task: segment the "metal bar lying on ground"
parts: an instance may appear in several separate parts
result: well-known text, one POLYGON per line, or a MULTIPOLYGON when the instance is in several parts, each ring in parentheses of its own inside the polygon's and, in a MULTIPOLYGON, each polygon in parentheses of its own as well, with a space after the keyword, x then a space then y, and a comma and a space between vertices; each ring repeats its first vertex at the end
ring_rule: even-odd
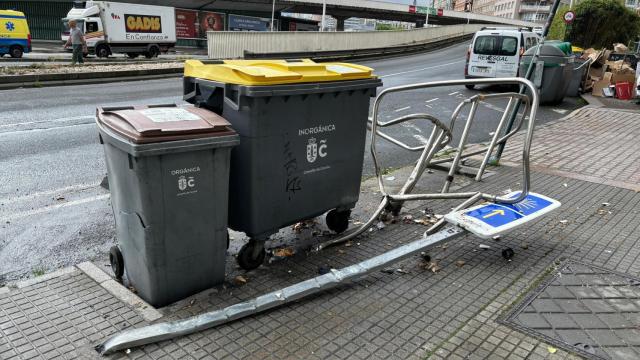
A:
MULTIPOLYGON (((326 246, 337 244, 357 236, 373 225, 379 216, 392 201, 399 203, 412 200, 449 199, 466 199, 453 210, 456 211, 463 209, 482 199, 509 204, 517 203, 529 194, 529 155, 538 101, 537 94, 531 82, 520 78, 506 78, 502 79, 482 79, 430 82, 390 88, 383 90, 374 100, 371 128, 371 141, 370 148, 382 198, 378 207, 366 223, 348 234, 329 242, 326 246), (532 90, 532 104, 523 149, 523 178, 522 191, 514 196, 501 196, 478 192, 410 194, 406 193, 412 189, 436 151, 452 140, 451 129, 434 117, 427 114, 413 114, 384 123, 378 122, 378 113, 381 101, 388 93, 442 86, 473 84, 495 84, 493 83, 519 84, 532 90), (386 191, 376 152, 376 139, 380 134, 378 128, 413 119, 424 119, 433 122, 435 130, 428 143, 423 146, 420 158, 399 194, 390 194, 386 191)), ((417 253, 437 244, 456 238, 466 233, 464 229, 451 226, 429 236, 445 223, 441 219, 428 230, 423 238, 372 258, 339 270, 332 269, 330 273, 319 276, 226 308, 178 321, 151 325, 136 329, 127 330, 112 337, 95 349, 102 354, 170 339, 210 328, 264 311, 319 292, 362 276, 417 253)), ((472 103, 471 120, 480 97, 472 103)), ((415 151, 404 144, 398 141, 397 145, 415 151)), ((456 114, 462 107, 458 106, 456 114)))
POLYGON ((435 234, 407 244, 372 258, 339 270, 333 269, 328 273, 258 297, 252 300, 230 306, 226 308, 202 314, 180 321, 160 323, 139 328, 124 331, 112 337, 95 349, 101 354, 109 354, 115 351, 139 346, 173 338, 197 332, 262 312, 275 307, 298 300, 312 294, 331 288, 385 267, 390 264, 419 253, 441 242, 450 240, 466 233, 463 229, 451 227, 435 234))

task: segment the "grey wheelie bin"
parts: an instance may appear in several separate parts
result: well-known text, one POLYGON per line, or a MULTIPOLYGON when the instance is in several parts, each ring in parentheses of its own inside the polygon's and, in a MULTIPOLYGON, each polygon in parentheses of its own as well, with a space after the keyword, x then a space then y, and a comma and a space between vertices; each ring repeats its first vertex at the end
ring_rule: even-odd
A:
MULTIPOLYGON (((540 55, 537 61, 541 65, 535 64, 533 66, 542 66, 541 73, 534 68, 533 82, 540 87, 540 104, 557 104, 562 102, 568 90, 573 74, 573 66, 574 58, 566 54, 556 46, 544 44, 540 51, 540 55)), ((539 46, 535 46, 526 51, 521 61, 520 68, 520 75, 524 76, 538 47, 539 46)))
POLYGON ((338 233, 347 229, 351 210, 358 201, 362 171, 369 103, 382 81, 372 74, 372 69, 363 66, 341 63, 318 63, 308 60, 229 60, 210 65, 192 59, 185 63, 184 100, 216 112, 228 120, 241 137, 240 145, 232 150, 230 182, 229 228, 246 233, 250 240, 239 252, 237 259, 241 267, 248 270, 258 267, 265 258, 264 242, 281 228, 328 212, 326 221, 329 228, 338 233))
POLYGON ((163 306, 218 284, 224 280, 227 242, 227 210, 230 151, 240 140, 225 119, 207 110, 189 106, 162 105, 145 107, 106 107, 97 109, 97 125, 105 153, 112 207, 116 223, 116 233, 119 246, 111 248, 110 259, 116 276, 121 278, 125 269, 128 280, 142 298, 154 306, 163 306))

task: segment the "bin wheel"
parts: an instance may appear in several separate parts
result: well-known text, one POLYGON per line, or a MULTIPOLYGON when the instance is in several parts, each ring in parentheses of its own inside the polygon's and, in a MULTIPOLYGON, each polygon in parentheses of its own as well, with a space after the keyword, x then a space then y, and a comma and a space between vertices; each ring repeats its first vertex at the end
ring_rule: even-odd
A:
POLYGON ((351 212, 350 210, 342 211, 338 211, 337 209, 333 209, 327 213, 326 218, 326 223, 329 229, 339 234, 343 232, 348 228, 349 224, 349 220, 351 212))
POLYGON ((259 244, 256 242, 250 241, 242 246, 237 256, 237 261, 240 267, 246 270, 252 270, 257 268, 265 261, 266 252, 263 244, 259 244), (260 246, 262 249, 256 249, 256 246, 260 246), (258 251, 257 256, 256 256, 255 252, 258 251))
POLYGON ((470 90, 473 90, 475 87, 476 86, 472 84, 469 84, 465 85, 466 88, 470 90))
POLYGON ((394 216, 398 216, 402 208, 402 204, 397 202, 389 202, 385 208, 386 211, 394 216))
POLYGON ((502 257, 507 260, 511 260, 514 256, 515 254, 513 249, 511 248, 507 248, 502 251, 502 257))
POLYGON ((121 252, 117 246, 112 246, 110 249, 109 258, 112 269, 115 275, 116 279, 121 280, 124 274, 124 262, 123 257, 121 252))

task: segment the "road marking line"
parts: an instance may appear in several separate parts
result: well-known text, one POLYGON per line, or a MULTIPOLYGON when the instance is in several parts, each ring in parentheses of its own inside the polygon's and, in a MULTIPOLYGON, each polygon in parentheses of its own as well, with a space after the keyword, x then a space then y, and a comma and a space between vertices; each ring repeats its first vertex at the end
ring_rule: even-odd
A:
POLYGON ((422 130, 414 124, 412 123, 403 123, 402 126, 404 127, 413 129, 420 133, 422 133, 422 130))
MULTIPOLYGON (((38 124, 52 122, 62 122, 74 120, 89 119, 94 119, 94 116, 90 116, 84 115, 86 116, 80 116, 61 118, 45 120, 32 121, 26 122, 16 123, 6 124, 0 125, 0 128, 13 127, 23 125, 38 124)), ((2 120, 1 118, 0 121, 2 120)))
POLYGON ((110 194, 104 194, 91 197, 67 202, 54 205, 31 210, 17 213, 4 218, 0 218, 0 223, 4 223, 4 222, 35 215, 40 214, 67 207, 79 205, 100 200, 104 199, 109 198, 110 194))
POLYGON ((71 191, 78 190, 84 190, 100 186, 100 181, 95 183, 73 185, 60 188, 43 191, 15 197, 0 199, 0 203, 8 204, 21 201, 35 198, 41 196, 47 195, 60 194, 71 191))
POLYGON ((457 91, 453 92, 448 94, 450 96, 460 93, 457 91))
POLYGON ((413 137, 423 144, 423 145, 428 143, 428 139, 423 136, 418 134, 414 134, 413 137))
POLYGON ((502 112, 504 113, 505 109, 499 107, 489 103, 485 102, 482 101, 481 103, 487 108, 495 111, 502 112))
POLYGON ((396 109, 395 108, 394 112, 398 112, 406 110, 411 108, 411 106, 407 106, 402 108, 396 109))
POLYGON ((466 60, 459 60, 461 61, 457 61, 449 63, 427 67, 419 69, 410 70, 402 72, 395 73, 379 76, 379 78, 382 78, 394 76, 410 73, 422 71, 437 68, 444 67, 464 62, 466 60))
POLYGON ((425 103, 429 103, 434 101, 439 100, 439 98, 436 98, 432 99, 425 101, 425 103))

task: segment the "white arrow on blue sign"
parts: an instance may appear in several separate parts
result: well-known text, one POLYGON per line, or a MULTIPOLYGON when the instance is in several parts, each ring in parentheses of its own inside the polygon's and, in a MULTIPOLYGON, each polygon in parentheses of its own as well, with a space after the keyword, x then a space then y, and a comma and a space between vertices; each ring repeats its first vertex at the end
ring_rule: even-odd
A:
MULTIPOLYGON (((482 238, 490 238, 508 231, 543 215, 557 208, 562 204, 558 201, 539 194, 530 193, 521 201, 514 204, 486 203, 445 215, 445 220, 451 223, 459 226, 469 231, 482 238)), ((512 198, 518 196, 521 192, 512 192, 506 196, 512 198)))

